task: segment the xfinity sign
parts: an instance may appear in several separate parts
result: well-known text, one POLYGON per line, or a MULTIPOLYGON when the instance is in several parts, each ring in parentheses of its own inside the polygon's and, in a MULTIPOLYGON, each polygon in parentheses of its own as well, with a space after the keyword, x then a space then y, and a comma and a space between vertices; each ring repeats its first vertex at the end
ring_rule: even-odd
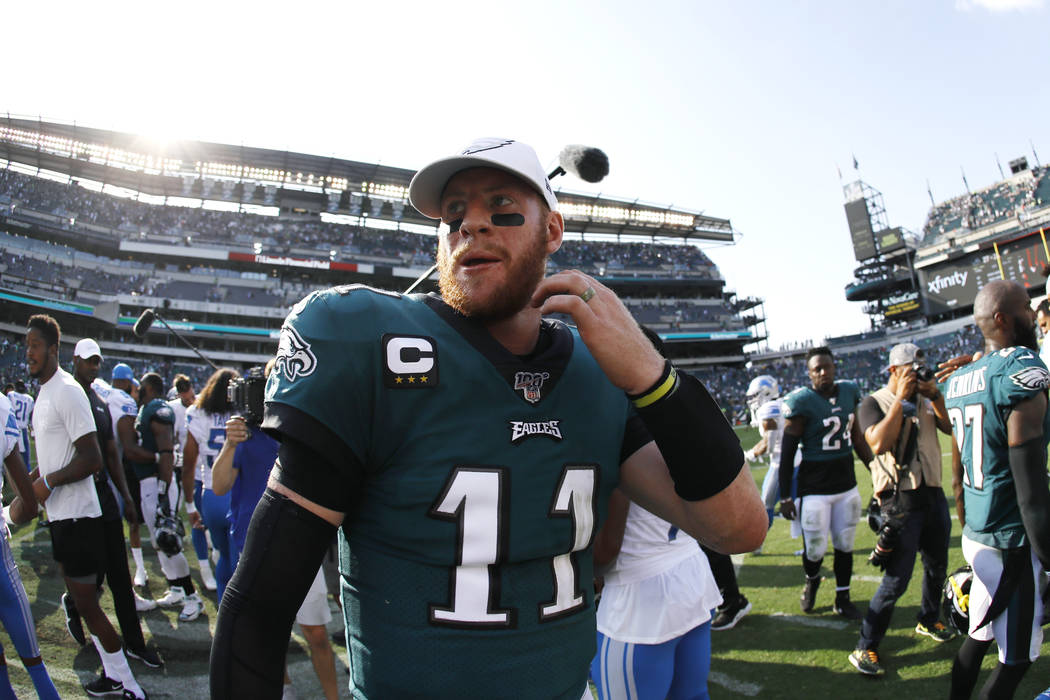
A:
POLYGON ((948 275, 939 275, 927 280, 927 285, 928 293, 933 294, 938 294, 948 287, 961 287, 965 286, 969 272, 958 270, 948 275))

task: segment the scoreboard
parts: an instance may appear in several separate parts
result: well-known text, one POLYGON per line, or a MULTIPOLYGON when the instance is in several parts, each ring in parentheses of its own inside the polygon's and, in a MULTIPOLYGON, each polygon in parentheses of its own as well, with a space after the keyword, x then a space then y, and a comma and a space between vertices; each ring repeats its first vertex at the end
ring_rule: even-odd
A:
POLYGON ((850 232, 856 259, 862 261, 875 257, 876 253, 874 235, 871 224, 871 219, 865 199, 856 199, 845 204, 845 211, 850 232))
POLYGON ((1050 259, 1044 229, 1036 232, 986 248, 945 263, 918 270, 920 287, 925 303, 925 314, 932 316, 972 305, 977 293, 984 285, 993 280, 1006 279, 1017 282, 1027 289, 1046 285, 1043 269, 1050 259))

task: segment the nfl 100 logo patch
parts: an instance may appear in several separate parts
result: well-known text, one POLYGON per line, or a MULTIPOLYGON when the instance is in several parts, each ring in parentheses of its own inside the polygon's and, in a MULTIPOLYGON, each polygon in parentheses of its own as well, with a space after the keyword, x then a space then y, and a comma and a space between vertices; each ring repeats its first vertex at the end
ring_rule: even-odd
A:
POLYGON ((531 403, 537 403, 542 397, 542 388, 544 383, 550 376, 549 372, 522 372, 515 373, 514 389, 522 391, 525 399, 531 403))

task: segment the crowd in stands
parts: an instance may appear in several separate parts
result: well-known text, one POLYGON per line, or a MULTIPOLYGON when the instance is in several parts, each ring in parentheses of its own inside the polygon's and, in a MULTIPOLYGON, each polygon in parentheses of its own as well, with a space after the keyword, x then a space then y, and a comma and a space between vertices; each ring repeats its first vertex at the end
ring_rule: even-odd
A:
MULTIPOLYGON (((157 238, 189 245, 209 244, 262 250, 268 254, 284 254, 304 250, 320 257, 425 267, 434 261, 437 237, 399 230, 389 231, 299 217, 291 218, 151 204, 92 191, 75 183, 65 184, 0 168, 0 207, 16 205, 69 219, 71 228, 78 222, 105 227, 126 238, 157 238)), ((716 279, 721 277, 712 260, 696 246, 646 243, 622 243, 567 239, 551 260, 552 269, 577 268, 602 274, 656 271, 662 276, 716 279)))
POLYGON ((927 246, 960 229, 975 230, 1014 217, 1022 216, 1029 210, 1050 204, 1050 168, 1036 167, 1031 170, 1031 177, 1014 177, 977 192, 963 194, 936 205, 930 211, 923 229, 923 244, 927 246))

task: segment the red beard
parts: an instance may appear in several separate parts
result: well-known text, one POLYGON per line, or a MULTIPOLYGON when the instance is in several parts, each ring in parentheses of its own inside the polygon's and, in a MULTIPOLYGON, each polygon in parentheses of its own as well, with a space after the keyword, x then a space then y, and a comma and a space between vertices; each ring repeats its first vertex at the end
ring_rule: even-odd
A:
POLYGON ((543 278, 546 268, 546 237, 542 231, 534 234, 533 244, 517 259, 508 261, 507 249, 500 247, 485 247, 486 251, 498 256, 507 267, 507 279, 503 288, 483 296, 472 292, 468 284, 462 284, 455 276, 455 265, 466 250, 457 255, 457 260, 452 259, 445 243, 440 244, 437 258, 439 274, 439 286, 444 302, 465 316, 484 322, 494 322, 503 320, 516 314, 528 304, 537 285, 543 278))

